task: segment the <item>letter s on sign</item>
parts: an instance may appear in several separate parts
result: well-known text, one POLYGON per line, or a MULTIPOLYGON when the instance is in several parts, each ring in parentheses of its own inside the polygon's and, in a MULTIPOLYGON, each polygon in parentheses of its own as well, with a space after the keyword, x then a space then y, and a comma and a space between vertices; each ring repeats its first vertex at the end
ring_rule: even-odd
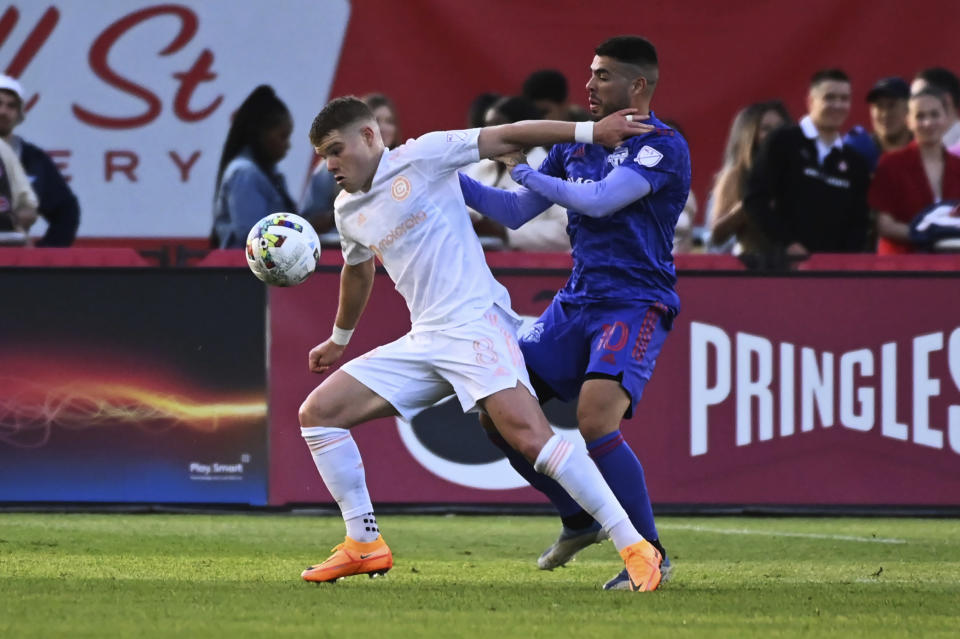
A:
POLYGON ((165 48, 158 53, 162 56, 170 55, 180 50, 191 40, 198 30, 198 19, 190 9, 182 6, 166 4, 149 7, 132 13, 118 20, 108 27, 94 42, 89 53, 89 63, 96 75, 108 84, 143 100, 147 104, 147 108, 142 114, 129 117, 111 117, 97 114, 74 103, 72 110, 76 117, 85 123, 97 127, 111 129, 122 129, 135 128, 150 123, 161 113, 161 101, 152 91, 131 81, 112 70, 108 63, 108 55, 113 45, 128 31, 139 24, 157 16, 172 15, 180 19, 181 27, 175 39, 165 48))

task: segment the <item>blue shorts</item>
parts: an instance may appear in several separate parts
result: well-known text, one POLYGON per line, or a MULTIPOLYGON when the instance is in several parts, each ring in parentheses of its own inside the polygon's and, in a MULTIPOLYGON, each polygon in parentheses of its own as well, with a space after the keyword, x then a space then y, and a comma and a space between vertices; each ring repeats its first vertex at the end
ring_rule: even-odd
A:
POLYGON ((625 415, 629 419, 652 374, 657 357, 672 326, 673 314, 664 304, 643 302, 572 304, 554 300, 526 334, 521 336, 520 344, 528 369, 560 399, 567 401, 577 398, 584 380, 592 378, 617 379, 632 401, 625 415))

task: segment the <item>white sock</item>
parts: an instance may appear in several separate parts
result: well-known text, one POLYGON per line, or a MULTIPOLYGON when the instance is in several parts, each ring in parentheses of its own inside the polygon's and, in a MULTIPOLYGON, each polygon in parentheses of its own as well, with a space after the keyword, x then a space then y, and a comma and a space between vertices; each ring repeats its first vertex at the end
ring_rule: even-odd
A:
POLYGON ((643 540, 593 462, 585 453, 555 434, 544 446, 538 455, 534 467, 537 471, 550 477, 559 483, 578 504, 598 521, 610 537, 618 551, 626 547, 643 540))
POLYGON ((380 534, 376 519, 375 514, 371 512, 345 520, 346 526, 346 533, 348 537, 362 543, 366 543, 376 541, 380 534))
POLYGON ((347 526, 347 535, 359 542, 375 541, 379 533, 366 485, 363 464, 359 451, 349 431, 344 429, 318 426, 318 427, 301 427, 301 433, 310 450, 316 466, 328 490, 336 501, 347 526), (364 518, 373 521, 373 525, 363 522, 364 518))

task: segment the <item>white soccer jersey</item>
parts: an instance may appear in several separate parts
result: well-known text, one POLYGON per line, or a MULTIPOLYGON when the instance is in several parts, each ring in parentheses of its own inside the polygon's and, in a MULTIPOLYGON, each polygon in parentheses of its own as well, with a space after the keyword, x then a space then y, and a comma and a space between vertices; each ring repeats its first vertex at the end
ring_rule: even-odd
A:
POLYGON ((478 160, 478 129, 429 133, 382 155, 369 192, 343 193, 335 201, 335 222, 340 233, 344 258, 347 264, 358 264, 376 255, 394 282, 397 290, 404 298, 411 314, 412 333, 459 326, 479 318, 495 304, 512 314, 508 292, 493 277, 486 263, 480 243, 473 229, 459 185, 457 169, 478 160))

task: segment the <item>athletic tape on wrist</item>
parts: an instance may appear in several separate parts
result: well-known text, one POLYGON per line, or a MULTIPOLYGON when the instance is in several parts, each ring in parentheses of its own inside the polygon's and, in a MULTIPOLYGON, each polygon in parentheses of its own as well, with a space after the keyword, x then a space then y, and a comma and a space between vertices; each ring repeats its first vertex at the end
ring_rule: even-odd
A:
POLYGON ((574 137, 576 143, 592 144, 593 142, 594 122, 577 122, 575 125, 574 137))
POLYGON ((346 346, 349 342, 353 334, 355 329, 346 330, 334 325, 330 339, 336 344, 342 346, 346 346))

